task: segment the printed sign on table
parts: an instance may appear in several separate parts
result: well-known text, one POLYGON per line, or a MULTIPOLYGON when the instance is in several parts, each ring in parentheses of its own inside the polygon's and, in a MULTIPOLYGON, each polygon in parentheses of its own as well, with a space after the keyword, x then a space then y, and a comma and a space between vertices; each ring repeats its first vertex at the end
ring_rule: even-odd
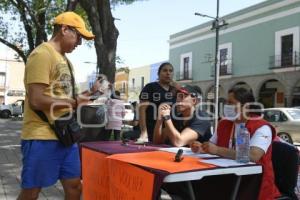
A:
POLYGON ((110 199, 109 188, 109 175, 107 155, 102 153, 93 151, 86 148, 82 148, 82 166, 83 188, 83 199, 88 200, 108 200, 110 199))
POLYGON ((151 200, 153 191, 154 179, 154 174, 151 173, 129 163, 122 162, 117 160, 109 159, 109 167, 110 195, 111 199, 134 200, 151 200))

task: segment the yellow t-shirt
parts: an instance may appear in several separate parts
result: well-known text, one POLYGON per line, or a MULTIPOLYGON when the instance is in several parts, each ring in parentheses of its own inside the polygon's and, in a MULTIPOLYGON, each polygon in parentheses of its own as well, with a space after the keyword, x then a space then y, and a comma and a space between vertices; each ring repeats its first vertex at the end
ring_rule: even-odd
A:
MULTIPOLYGON (((22 132, 21 139, 28 140, 57 140, 57 138, 47 122, 45 122, 30 108, 27 95, 28 91, 28 85, 34 83, 40 83, 49 85, 48 86, 43 94, 56 98, 68 99, 72 98, 72 88, 71 77, 66 58, 56 51, 52 45, 46 42, 37 47, 30 55, 25 68, 24 83, 26 91, 24 115, 22 132)), ((51 123, 52 123, 54 119, 60 116, 69 111, 69 109, 55 109, 55 104, 53 105, 54 109, 50 112, 51 109, 47 111, 43 111, 47 116, 51 123)))

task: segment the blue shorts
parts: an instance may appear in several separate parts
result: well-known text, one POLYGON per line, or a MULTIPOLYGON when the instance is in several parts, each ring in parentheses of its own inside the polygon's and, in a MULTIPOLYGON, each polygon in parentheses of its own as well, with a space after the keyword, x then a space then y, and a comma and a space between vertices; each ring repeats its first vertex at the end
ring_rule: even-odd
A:
POLYGON ((58 180, 65 179, 80 178, 81 172, 78 144, 75 144, 70 147, 64 147, 59 141, 51 140, 47 141, 43 140, 21 140, 21 149, 23 157, 23 165, 21 177, 21 186, 23 189, 38 188, 47 187, 55 184, 58 180))

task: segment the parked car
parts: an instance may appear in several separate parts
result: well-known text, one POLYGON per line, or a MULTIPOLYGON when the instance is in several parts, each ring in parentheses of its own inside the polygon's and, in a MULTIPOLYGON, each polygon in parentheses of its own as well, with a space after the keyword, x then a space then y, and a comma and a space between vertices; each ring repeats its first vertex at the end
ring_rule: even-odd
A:
POLYGON ((134 113, 132 105, 129 103, 124 103, 125 109, 125 115, 123 119, 125 121, 132 121, 134 117, 134 113))
POLYGON ((294 108, 267 108, 269 109, 264 109, 264 119, 268 121, 275 127, 277 131, 277 135, 284 140, 290 143, 299 142, 300 142, 300 109, 294 108))
POLYGON ((3 118, 8 118, 12 116, 18 116, 23 114, 23 112, 24 100, 17 100, 16 102, 11 104, 5 105, 0 105, 0 117, 3 118))

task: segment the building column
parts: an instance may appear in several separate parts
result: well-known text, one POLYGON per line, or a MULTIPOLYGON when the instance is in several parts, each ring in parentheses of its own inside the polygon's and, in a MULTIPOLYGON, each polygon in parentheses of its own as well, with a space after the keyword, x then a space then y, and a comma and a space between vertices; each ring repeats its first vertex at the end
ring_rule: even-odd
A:
POLYGON ((290 107, 292 106, 293 94, 293 88, 291 87, 285 87, 285 107, 290 107))

